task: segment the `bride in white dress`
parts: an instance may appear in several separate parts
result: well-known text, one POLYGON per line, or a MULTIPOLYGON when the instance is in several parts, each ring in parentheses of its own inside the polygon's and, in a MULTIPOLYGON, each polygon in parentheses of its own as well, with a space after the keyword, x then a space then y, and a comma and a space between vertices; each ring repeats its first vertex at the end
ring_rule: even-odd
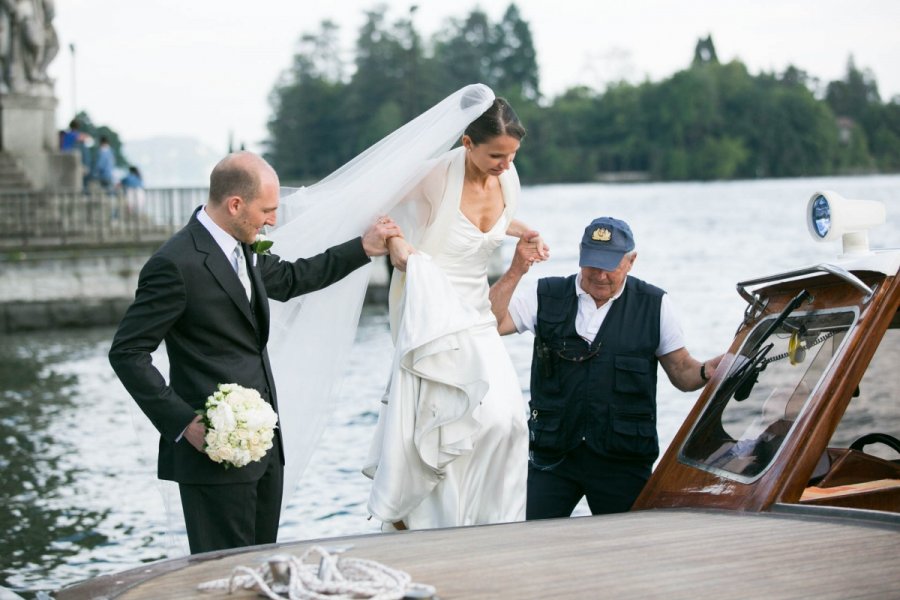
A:
MULTIPOLYGON (((507 234, 519 238, 530 230, 513 217, 521 187, 512 162, 525 132, 508 102, 499 98, 464 131, 461 147, 444 154, 394 214, 408 237, 387 240, 396 271, 391 290, 392 329, 396 349, 393 370, 365 473, 374 479, 368 509, 388 527, 418 529, 524 520, 528 456, 527 408, 515 370, 499 336, 489 302, 488 262, 507 234)), ((534 238, 536 260, 546 256, 546 250, 539 238, 534 238)))
MULTIPOLYGON (((526 440, 524 405, 506 353, 488 322, 486 271, 487 256, 505 232, 519 235, 526 228, 511 220, 520 187, 509 160, 482 156, 489 144, 469 144, 477 158, 485 196, 462 191, 478 189, 467 178, 466 163, 451 160, 469 153, 466 148, 448 152, 466 129, 496 103, 489 87, 476 83, 463 88, 392 133, 317 184, 282 195, 277 226, 270 236, 283 260, 312 255, 363 232, 377 216, 390 213, 400 220, 408 242, 420 251, 409 259, 405 286, 399 277, 395 289, 395 313, 397 347, 414 350, 396 352, 393 394, 403 391, 399 381, 422 388, 421 398, 450 399, 455 389, 462 401, 435 415, 433 422, 409 412, 418 396, 406 394, 407 402, 387 402, 365 472, 374 477, 370 513, 389 523, 407 519, 414 527, 520 519, 525 497, 526 440), (419 378, 418 369, 467 375, 438 394, 425 393, 433 385, 442 385, 443 377, 419 378), (410 432, 418 425, 418 446, 403 443, 401 424, 410 432), (461 344, 476 351, 434 351, 461 344), (405 408, 407 421, 387 418, 405 408), (409 516, 433 513, 435 518, 421 520, 409 516), (439 208, 451 218, 438 220, 439 208), (400 507, 398 511, 380 509, 385 506, 400 507), (455 194, 451 203, 442 200, 455 194)), ((288 505, 339 395, 345 359, 353 343, 371 268, 365 266, 331 287, 282 303, 273 303, 268 347, 280 399, 279 425, 284 433, 285 467, 284 506, 288 505)), ((396 251, 394 258, 402 269, 403 257, 396 251)))

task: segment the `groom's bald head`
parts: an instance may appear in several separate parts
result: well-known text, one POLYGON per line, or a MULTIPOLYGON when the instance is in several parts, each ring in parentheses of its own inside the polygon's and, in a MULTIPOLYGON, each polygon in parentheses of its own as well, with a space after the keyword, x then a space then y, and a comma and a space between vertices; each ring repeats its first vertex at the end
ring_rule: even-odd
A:
POLYGON ((270 183, 273 179, 277 182, 277 175, 272 167, 261 157, 251 152, 241 151, 227 155, 213 169, 210 176, 209 203, 219 205, 230 197, 240 197, 246 202, 251 202, 260 195, 260 188, 265 183, 270 183))
POLYGON ((279 179, 273 168, 262 158, 250 152, 241 151, 227 156, 216 165, 211 173, 209 199, 205 209, 214 222, 236 239, 248 244, 253 242, 259 232, 266 226, 274 226, 276 222, 276 213, 279 203, 279 179))

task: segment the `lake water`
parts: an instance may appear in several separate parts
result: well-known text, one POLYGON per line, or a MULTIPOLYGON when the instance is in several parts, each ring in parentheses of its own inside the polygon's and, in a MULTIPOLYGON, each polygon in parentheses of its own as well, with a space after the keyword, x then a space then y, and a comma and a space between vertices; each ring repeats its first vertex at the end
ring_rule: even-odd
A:
MULTIPOLYGON (((0 520, 0 584, 27 596, 150 561, 185 553, 179 522, 168 523, 163 499, 169 497, 155 478, 156 432, 138 411, 110 369, 106 357, 113 328, 7 335, 0 346, 0 464, 3 474, 0 520)), ((889 224, 869 233, 872 247, 900 247, 900 176, 745 181, 721 183, 538 186, 524 189, 518 216, 542 233, 552 249, 552 261, 534 267, 528 277, 569 274, 577 269, 577 248, 583 229, 592 218, 607 214, 630 222, 636 238, 638 257, 633 274, 668 290, 680 316, 690 352, 700 359, 719 354, 729 345, 745 306, 735 290, 736 282, 824 261, 840 252, 839 244, 816 244, 809 237, 804 219, 807 198, 817 189, 833 189, 846 197, 882 200, 886 204, 889 224)), ((366 455, 390 361, 391 345, 384 307, 365 308, 355 346, 348 359, 339 403, 294 497, 284 511, 281 541, 378 531, 365 509, 370 482, 358 472, 366 455)), ((662 374, 659 389, 659 423, 661 443, 665 448, 700 393, 678 393, 662 374)), ((527 393, 531 335, 504 338, 527 393)), ((514 244, 506 243, 501 251, 508 259, 514 244)))

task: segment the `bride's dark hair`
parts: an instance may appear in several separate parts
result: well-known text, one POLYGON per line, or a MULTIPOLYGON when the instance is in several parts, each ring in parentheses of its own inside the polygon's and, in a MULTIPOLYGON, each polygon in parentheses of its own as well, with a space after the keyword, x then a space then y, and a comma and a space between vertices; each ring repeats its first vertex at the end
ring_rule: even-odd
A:
POLYGON ((522 140, 525 136, 526 132, 517 115, 507 100, 497 97, 489 108, 466 128, 464 134, 470 137, 473 143, 477 145, 499 136, 506 135, 522 140))

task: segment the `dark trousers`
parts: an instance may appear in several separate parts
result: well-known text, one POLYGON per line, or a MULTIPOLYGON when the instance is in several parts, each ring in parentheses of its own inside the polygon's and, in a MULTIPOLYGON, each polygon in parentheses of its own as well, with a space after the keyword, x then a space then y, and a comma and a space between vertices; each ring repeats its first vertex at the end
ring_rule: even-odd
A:
POLYGON ((526 511, 526 520, 569 517, 581 498, 586 496, 592 515, 625 512, 629 510, 649 478, 652 464, 648 462, 609 458, 598 454, 583 443, 561 459, 543 461, 537 456, 535 462, 539 465, 554 465, 543 467, 529 464, 526 511))
POLYGON ((191 554, 216 550, 272 543, 276 541, 281 509, 283 484, 283 469, 278 441, 264 459, 268 461, 266 471, 259 480, 247 483, 214 485, 179 484, 181 499, 191 554))

